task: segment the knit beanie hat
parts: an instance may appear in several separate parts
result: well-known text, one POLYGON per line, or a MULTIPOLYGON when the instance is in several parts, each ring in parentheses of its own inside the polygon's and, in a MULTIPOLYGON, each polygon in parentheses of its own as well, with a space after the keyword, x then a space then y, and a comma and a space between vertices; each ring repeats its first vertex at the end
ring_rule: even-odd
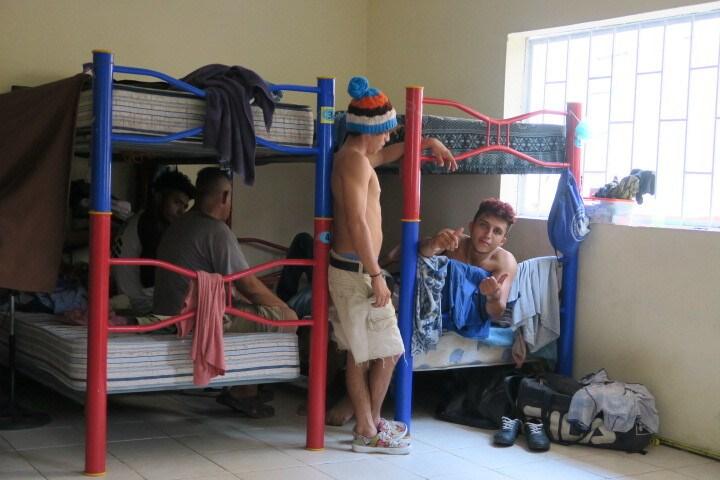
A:
POLYGON ((367 78, 360 76, 356 76, 351 79, 348 85, 348 93, 354 99, 349 103, 346 119, 346 130, 350 132, 357 132, 363 134, 382 134, 397 127, 396 112, 386 95, 377 89, 370 87, 367 78))

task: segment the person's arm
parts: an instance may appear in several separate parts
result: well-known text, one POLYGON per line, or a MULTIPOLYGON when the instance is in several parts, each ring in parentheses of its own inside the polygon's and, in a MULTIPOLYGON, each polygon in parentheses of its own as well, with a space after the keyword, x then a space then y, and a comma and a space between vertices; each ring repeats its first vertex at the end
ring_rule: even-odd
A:
POLYGON ((368 190, 372 171, 368 168, 364 158, 360 154, 347 157, 341 166, 342 170, 339 174, 343 203, 345 221, 354 249, 371 278, 371 283, 375 300, 372 306, 379 307, 385 306, 390 299, 391 294, 387 286, 378 261, 379 252, 374 251, 371 233, 366 217, 368 190))
POLYGON ((266 285, 254 276, 251 275, 237 280, 235 284, 241 294, 251 303, 257 305, 261 305, 273 307, 279 307, 287 312, 284 316, 285 319, 297 319, 297 316, 293 310, 270 290, 266 285))
MULTIPOLYGON (((457 164, 451 152, 438 140, 434 138, 429 138, 423 137, 421 140, 421 150, 430 149, 436 163, 441 166, 445 166, 451 172, 457 170, 457 164)), ((370 156, 371 165, 375 167, 396 161, 404 154, 404 141, 384 147, 381 151, 374 155, 370 156)))
MULTIPOLYGON (((211 249, 208 253, 209 258, 213 259, 213 268, 215 272, 227 275, 248 269, 249 265, 238 243, 235 235, 225 223, 217 223, 217 230, 213 232, 210 241, 211 249)), ((234 284, 240 294, 252 304, 277 307, 287 311, 285 319, 298 319, 293 310, 270 290, 258 279, 253 275, 237 279, 234 284)))
POLYGON ((465 228, 461 227, 455 230, 448 228, 444 229, 437 233, 435 236, 426 238, 421 241, 419 248, 419 254, 425 257, 429 257, 440 254, 446 251, 453 251, 458 248, 465 228))
POLYGON ((479 288, 480 293, 486 297, 486 311, 491 318, 496 319, 500 318, 505 311, 510 290, 517 271, 517 263, 514 257, 511 253, 505 251, 499 260, 499 266, 492 276, 485 279, 480 283, 479 288))

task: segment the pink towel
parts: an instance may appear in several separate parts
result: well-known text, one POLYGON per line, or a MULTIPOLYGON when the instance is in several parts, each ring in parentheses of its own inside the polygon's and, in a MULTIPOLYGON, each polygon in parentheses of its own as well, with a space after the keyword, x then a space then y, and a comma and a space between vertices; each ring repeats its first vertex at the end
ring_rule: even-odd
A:
POLYGON ((223 332, 223 317, 225 306, 225 298, 223 280, 221 275, 198 271, 197 281, 191 281, 181 314, 196 309, 196 315, 177 324, 178 336, 182 337, 187 335, 194 330, 191 352, 191 357, 193 361, 193 383, 197 385, 207 385, 212 378, 218 375, 224 375, 225 371, 223 332))

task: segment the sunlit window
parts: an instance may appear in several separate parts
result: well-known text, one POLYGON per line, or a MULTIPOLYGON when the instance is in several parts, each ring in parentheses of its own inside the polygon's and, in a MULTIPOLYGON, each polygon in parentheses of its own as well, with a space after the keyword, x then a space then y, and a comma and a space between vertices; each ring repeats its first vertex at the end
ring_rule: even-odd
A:
MULTIPOLYGON (((720 51, 720 11, 713 11, 583 30, 569 29, 566 33, 528 38, 526 46, 526 77, 524 88, 526 110, 565 109, 566 102, 581 102, 592 135, 585 145, 582 170, 583 194, 588 196, 615 178, 620 180, 635 169, 655 172, 655 195, 645 194, 643 204, 635 207, 636 223, 645 224, 720 227, 720 96, 718 92, 718 70, 720 51)), ((521 214, 546 215, 551 204, 558 175, 528 175, 503 178, 502 197, 515 200, 521 214)), ((546 122, 563 122, 548 115, 546 122)))

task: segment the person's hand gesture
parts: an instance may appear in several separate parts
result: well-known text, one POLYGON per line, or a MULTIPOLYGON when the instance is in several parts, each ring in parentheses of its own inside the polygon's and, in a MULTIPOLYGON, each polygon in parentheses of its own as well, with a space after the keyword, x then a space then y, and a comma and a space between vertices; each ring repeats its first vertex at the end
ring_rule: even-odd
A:
POLYGON ((373 291, 373 296, 375 300, 372 304, 373 307, 384 307, 390 301, 391 293, 387 286, 384 276, 381 274, 370 278, 373 291))
POLYGON ((434 252, 453 251, 458 248, 464 231, 464 227, 460 227, 455 230, 448 228, 442 230, 435 235, 432 240, 432 247, 434 252))
POLYGON ((504 282, 508 276, 508 274, 504 273, 497 279, 493 276, 488 277, 482 280, 479 285, 479 290, 481 294, 485 296, 488 302, 492 301, 496 301, 500 299, 500 295, 501 287, 504 282))
POLYGON ((445 146, 445 145, 435 138, 425 138, 423 144, 424 142, 423 148, 429 148, 433 157, 435 158, 435 163, 440 166, 444 166, 450 172, 457 170, 457 163, 453 155, 445 146))

